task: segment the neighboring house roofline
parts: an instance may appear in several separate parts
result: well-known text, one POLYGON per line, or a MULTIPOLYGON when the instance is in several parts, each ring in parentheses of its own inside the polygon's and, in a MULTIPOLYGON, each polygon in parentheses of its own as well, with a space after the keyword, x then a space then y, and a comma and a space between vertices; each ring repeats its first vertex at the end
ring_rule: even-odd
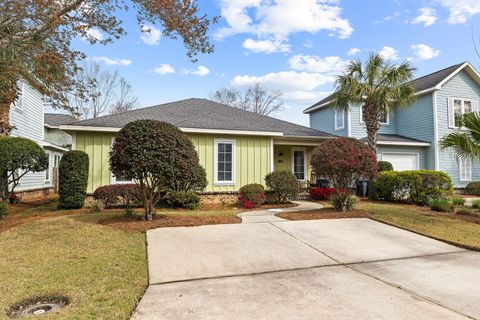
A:
MULTIPOLYGON (((424 146, 426 147, 431 145, 429 142, 416 139, 396 134, 378 134, 377 137, 377 145, 398 146, 424 146)), ((362 141, 366 143, 367 143, 367 137, 366 137, 359 139, 362 141)))
MULTIPOLYGON (((430 93, 437 90, 440 90, 445 83, 446 83, 461 71, 466 69, 468 74, 480 85, 480 73, 474 68, 470 62, 467 61, 460 64, 455 65, 445 68, 424 76, 412 80, 412 83, 419 83, 423 81, 428 83, 430 78, 440 73, 446 73, 444 77, 443 76, 439 82, 434 82, 434 84, 416 92, 416 95, 419 96, 430 93)), ((303 111, 304 114, 308 114, 312 112, 326 107, 330 105, 332 95, 330 95, 316 103, 303 111)))

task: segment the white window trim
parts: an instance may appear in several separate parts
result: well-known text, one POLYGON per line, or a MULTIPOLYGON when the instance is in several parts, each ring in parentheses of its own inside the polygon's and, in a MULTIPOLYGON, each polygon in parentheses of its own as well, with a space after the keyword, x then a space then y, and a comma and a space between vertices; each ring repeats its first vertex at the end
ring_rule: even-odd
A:
MULTIPOLYGON (((386 113, 386 117, 387 121, 385 122, 381 122, 380 120, 380 124, 385 125, 389 125, 390 123, 390 111, 387 111, 386 113)), ((363 117, 363 106, 361 106, 359 107, 360 113, 360 124, 364 124, 363 117)))
POLYGON ((335 109, 334 116, 334 122, 335 130, 341 130, 345 128, 345 111, 337 109, 335 109), (337 126, 337 122, 338 116, 341 111, 342 120, 342 124, 341 126, 337 126))
POLYGON ((233 139, 215 139, 214 142, 214 184, 217 185, 235 185, 236 162, 236 141, 233 139), (221 143, 228 143, 232 144, 232 180, 230 181, 218 181, 218 144, 221 143))
POLYGON ((46 152, 48 158, 47 160, 48 166, 46 170, 45 171, 45 183, 50 183, 52 180, 52 168, 50 164, 50 160, 52 155, 50 152, 46 152))
POLYGON ((473 181, 472 180, 472 159, 470 158, 463 158, 459 157, 458 159, 459 163, 459 180, 463 182, 473 181), (463 162, 468 160, 470 162, 469 167, 468 177, 463 178, 462 172, 464 168, 463 167, 463 162))
POLYGON ((304 179, 298 179, 298 181, 303 182, 307 181, 308 168, 307 167, 307 153, 306 148, 302 148, 294 147, 291 150, 291 169, 293 174, 295 174, 294 161, 294 152, 297 151, 302 151, 304 154, 304 179))
MULTIPOLYGON (((471 104, 473 111, 471 112, 478 112, 478 110, 477 101, 473 99, 469 98, 465 98, 451 97, 449 103, 450 104, 448 112, 448 118, 449 128, 460 129, 455 125, 455 118, 454 101, 457 100, 461 101, 461 115, 465 114, 464 109, 465 100, 471 102, 471 104), (452 115, 453 119, 449 119, 452 115)), ((464 129, 462 128, 464 127, 460 128, 461 129, 464 129)))
MULTIPOLYGON (((125 181, 118 181, 116 180, 116 176, 110 170, 110 184, 125 184, 134 183, 134 180, 132 179, 125 181)), ((113 137, 112 137, 110 149, 111 152, 113 145, 113 143, 115 138, 113 137)))

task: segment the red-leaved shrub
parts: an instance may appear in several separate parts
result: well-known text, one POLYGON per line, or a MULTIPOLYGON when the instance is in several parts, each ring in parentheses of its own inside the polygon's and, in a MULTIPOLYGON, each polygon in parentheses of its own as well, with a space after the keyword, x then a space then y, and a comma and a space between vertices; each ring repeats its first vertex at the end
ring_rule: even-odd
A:
POLYGON ((266 200, 265 191, 263 186, 259 184, 248 184, 240 188, 238 201, 242 204, 243 207, 249 209, 261 206, 266 200))
POLYGON ((121 206, 132 207, 141 206, 142 201, 141 194, 139 187, 135 184, 114 184, 100 187, 95 190, 93 194, 94 199, 98 200, 102 200, 106 208, 117 206, 121 206))
POLYGON ((329 200, 330 196, 337 190, 334 188, 329 188, 315 187, 311 187, 309 191, 311 199, 316 200, 329 200))

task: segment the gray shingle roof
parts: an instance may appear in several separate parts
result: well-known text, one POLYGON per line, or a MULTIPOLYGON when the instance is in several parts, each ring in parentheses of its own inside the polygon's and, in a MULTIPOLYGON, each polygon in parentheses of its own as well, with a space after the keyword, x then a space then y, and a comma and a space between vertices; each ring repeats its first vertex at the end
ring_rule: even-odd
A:
MULTIPOLYGON (((445 79, 453 73, 461 66, 466 62, 462 62, 462 63, 451 66, 424 76, 415 79, 410 82, 413 84, 417 92, 432 88, 441 83, 445 79)), ((317 107, 330 101, 333 95, 329 95, 323 99, 304 110, 304 113, 308 113, 317 107)))
POLYGON ((150 119, 168 122, 182 128, 210 129, 229 130, 252 131, 262 131, 283 133, 284 136, 308 136, 329 137, 334 136, 327 133, 281 120, 266 116, 259 115, 248 111, 242 110, 226 105, 204 99, 192 98, 134 110, 112 115, 105 116, 94 119, 79 121, 71 124, 77 126, 112 127, 117 128, 121 128, 130 122, 142 119, 150 119))
POLYGON ((73 116, 65 114, 48 113, 44 113, 44 122, 46 125, 53 126, 57 126, 62 125, 69 124, 75 121, 76 120, 73 116))
MULTIPOLYGON (((429 143, 429 142, 411 138, 400 135, 394 134, 377 134, 377 142, 393 142, 414 143, 429 143)), ((366 142, 367 141, 367 137, 365 137, 359 140, 366 142)))

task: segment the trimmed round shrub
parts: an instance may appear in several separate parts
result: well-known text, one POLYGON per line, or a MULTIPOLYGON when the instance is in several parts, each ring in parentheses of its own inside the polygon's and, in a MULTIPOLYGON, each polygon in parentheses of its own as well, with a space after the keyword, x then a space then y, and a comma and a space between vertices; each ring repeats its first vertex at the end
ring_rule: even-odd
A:
POLYGON ((480 196, 480 181, 476 181, 468 183, 465 189, 466 194, 473 195, 475 195, 480 196))
POLYGON ((390 162, 386 161, 378 161, 378 170, 379 172, 390 171, 394 171, 393 166, 390 162))
POLYGON ((242 206, 248 209, 258 207, 265 203, 266 199, 265 192, 263 185, 254 183, 243 186, 239 189, 239 197, 238 199, 242 206))
POLYGON ((371 182, 369 195, 372 200, 382 200, 395 202, 399 201, 411 203, 419 205, 427 205, 431 199, 443 198, 453 193, 453 185, 450 177, 446 173, 437 171, 427 170, 414 170, 410 171, 397 172, 393 171, 382 172, 371 182))
POLYGON ((182 186, 174 189, 189 189, 184 187, 191 181, 194 175, 202 175, 197 152, 190 138, 174 125, 164 122, 152 120, 138 120, 129 123, 120 130, 114 141, 110 155, 110 166, 112 173, 117 176, 133 178, 139 186, 143 196, 142 198, 145 209, 144 220, 152 220, 155 212, 155 208, 169 184, 182 186))
POLYGON ((139 188, 136 184, 112 184, 114 185, 101 186, 96 189, 93 194, 93 198, 97 200, 101 200, 105 205, 105 207, 109 208, 117 206, 130 207, 136 207, 141 206, 142 202, 142 195, 139 188))
POLYGON ((198 208, 200 204, 200 197, 195 193, 191 191, 168 191, 163 198, 163 200, 168 207, 173 208, 180 208, 189 209, 193 210, 198 208))
POLYGON ((41 172, 47 168, 48 157, 45 151, 34 141, 25 138, 8 136, 6 137, 0 137, 0 198, 9 199, 9 195, 13 193, 15 188, 18 184, 21 177, 30 172, 41 172), (21 173, 18 175, 11 174, 16 171, 21 173))
POLYGON ((279 170, 268 174, 265 178, 265 182, 268 189, 267 194, 267 198, 269 202, 277 204, 282 203, 288 202, 288 200, 293 199, 298 196, 300 190, 300 186, 295 175, 291 172, 286 170, 279 170))
POLYGON ((342 137, 338 138, 328 139, 321 143, 314 151, 312 157, 312 167, 317 176, 327 178, 336 190, 335 195, 336 202, 342 200, 342 204, 334 207, 343 210, 351 210, 350 202, 351 194, 350 190, 354 185, 356 181, 360 181, 364 179, 370 179, 376 176, 378 169, 377 159, 372 149, 360 141, 353 138, 342 137))
POLYGON ((67 151, 60 160, 59 169, 59 208, 64 209, 75 209, 82 208, 84 204, 86 196, 86 191, 88 182, 89 162, 88 156, 85 152, 79 151, 67 151))

